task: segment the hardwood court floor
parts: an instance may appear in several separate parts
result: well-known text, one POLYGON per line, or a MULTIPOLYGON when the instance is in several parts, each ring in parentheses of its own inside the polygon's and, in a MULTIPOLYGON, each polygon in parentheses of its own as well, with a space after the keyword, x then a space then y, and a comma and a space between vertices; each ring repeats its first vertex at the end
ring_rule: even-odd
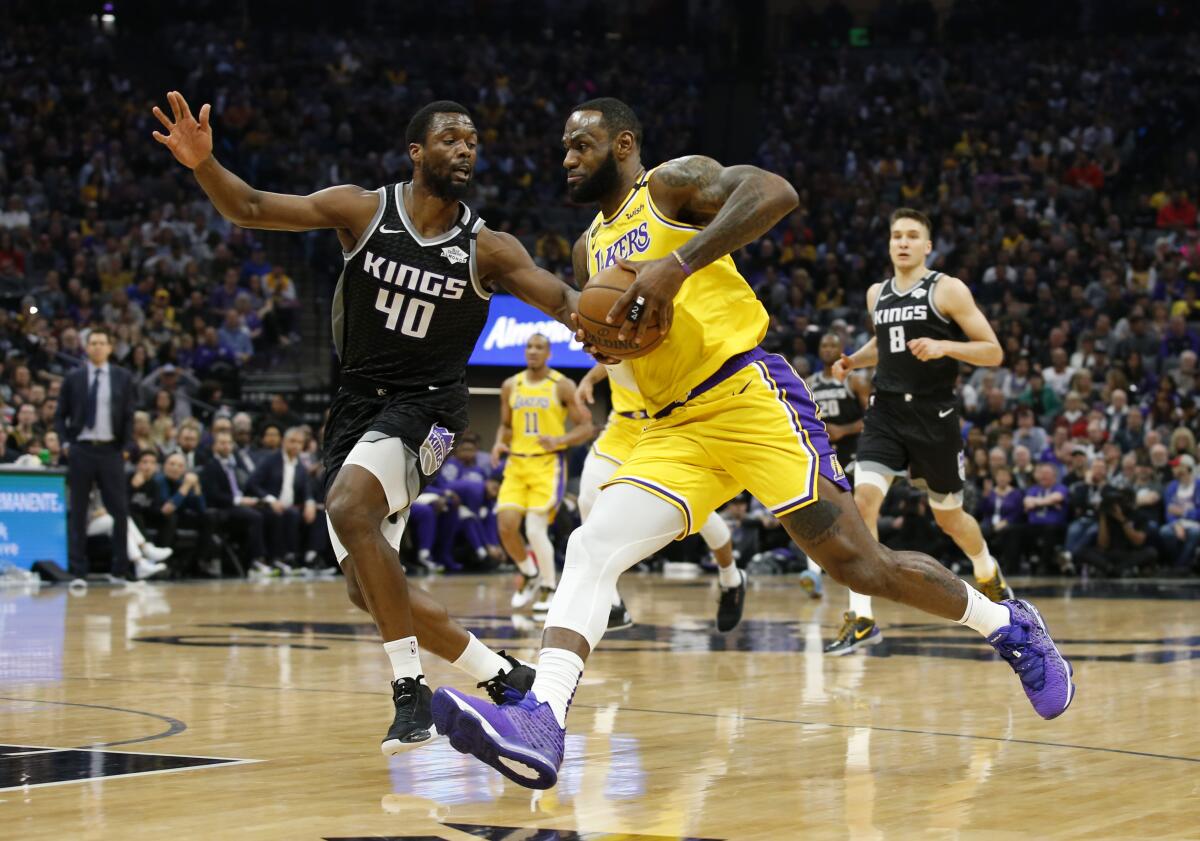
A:
MULTIPOLYGON (((1200 582, 1029 586, 1017 590, 1036 602, 1073 662, 1079 691, 1071 711, 1054 723, 1036 718, 1010 671, 970 632, 891 605, 879 609, 887 640, 868 656, 822 658, 820 643, 835 632, 846 597, 836 585, 815 603, 789 578, 753 581, 743 626, 726 638, 712 630, 713 583, 629 575, 622 588, 639 625, 605 640, 590 662, 573 711, 563 774, 556 790, 533 794, 441 743, 388 761, 376 749, 390 719, 387 665, 370 624, 346 602, 340 581, 150 585, 137 594, 95 587, 81 597, 57 588, 34 594, 0 591, 0 839, 341 839, 402 837, 436 839, 741 839, 1200 838, 1200 582)), ((534 629, 507 616, 508 577, 434 579, 423 583, 488 642, 527 658, 534 654, 534 629)), ((427 654, 430 683, 470 686, 464 677, 427 654)))

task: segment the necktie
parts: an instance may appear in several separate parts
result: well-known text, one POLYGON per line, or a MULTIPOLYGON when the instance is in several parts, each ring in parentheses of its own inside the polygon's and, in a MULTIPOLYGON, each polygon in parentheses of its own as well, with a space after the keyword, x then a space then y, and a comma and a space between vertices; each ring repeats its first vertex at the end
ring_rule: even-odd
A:
POLYGON ((234 463, 231 461, 225 463, 224 467, 230 484, 230 488, 235 500, 241 496, 235 473, 234 463))
POLYGON ((98 395, 101 373, 100 369, 97 369, 94 378, 88 391, 86 406, 85 427, 94 430, 97 418, 98 404, 98 395))

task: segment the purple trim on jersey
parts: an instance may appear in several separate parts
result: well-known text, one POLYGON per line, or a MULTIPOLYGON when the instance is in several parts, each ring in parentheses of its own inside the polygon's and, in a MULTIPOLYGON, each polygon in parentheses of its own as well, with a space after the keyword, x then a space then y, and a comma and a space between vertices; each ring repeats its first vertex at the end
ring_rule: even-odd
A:
MULTIPOLYGON (((850 486, 843 472, 839 475, 835 468, 836 451, 829 439, 825 424, 819 417, 818 410, 808 386, 784 357, 772 353, 757 363, 777 385, 779 398, 789 408, 789 419, 799 439, 807 449, 812 450, 816 464, 814 468, 844 491, 850 491, 850 486)), ((788 502, 783 508, 793 508, 800 500, 788 502)), ((815 492, 817 478, 813 475, 813 487, 815 492)))
POLYGON ((685 528, 680 537, 691 534, 693 521, 690 507, 685 499, 658 484, 640 478, 629 476, 619 476, 612 479, 609 483, 627 483, 644 488, 653 493, 667 498, 675 502, 681 510, 685 519, 685 528))

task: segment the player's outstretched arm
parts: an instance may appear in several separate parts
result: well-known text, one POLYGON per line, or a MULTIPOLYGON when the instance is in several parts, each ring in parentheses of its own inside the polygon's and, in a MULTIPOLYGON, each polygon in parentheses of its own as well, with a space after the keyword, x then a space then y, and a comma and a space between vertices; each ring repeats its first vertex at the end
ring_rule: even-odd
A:
POLYGON ((173 115, 169 117, 156 105, 152 112, 168 133, 153 132, 154 138, 169 149, 179 162, 190 169, 216 209, 228 220, 242 227, 275 230, 298 231, 325 229, 337 229, 345 245, 353 244, 370 223, 378 207, 378 194, 350 185, 333 187, 305 196, 271 193, 255 189, 220 164, 212 154, 213 140, 210 122, 210 105, 204 104, 197 120, 181 93, 173 91, 166 94, 173 115))
POLYGON ((519 240, 507 233, 492 231, 485 227, 480 230, 477 242, 477 270, 484 287, 501 288, 575 330, 571 315, 576 313, 579 293, 555 275, 537 266, 519 240))
POLYGON ((913 339, 908 342, 909 351, 920 360, 926 361, 947 356, 975 366, 989 367, 999 365, 1003 360, 1003 350, 988 320, 978 308, 968 287, 959 279, 947 276, 939 279, 934 290, 935 304, 940 311, 959 325, 968 338, 966 342, 943 341, 927 338, 913 339))

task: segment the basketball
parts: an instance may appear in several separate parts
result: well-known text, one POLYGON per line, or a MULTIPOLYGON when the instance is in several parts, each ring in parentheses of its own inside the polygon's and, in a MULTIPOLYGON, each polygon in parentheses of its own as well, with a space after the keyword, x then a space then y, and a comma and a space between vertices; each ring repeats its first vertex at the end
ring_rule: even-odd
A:
POLYGON ((581 293, 579 301, 579 322, 586 335, 585 341, 610 356, 621 359, 631 359, 644 356, 656 348, 667 334, 655 325, 649 325, 642 339, 642 345, 636 345, 631 337, 624 340, 617 338, 622 322, 608 323, 605 319, 612 307, 626 291, 636 275, 618 265, 614 265, 598 273, 590 279, 581 293))

